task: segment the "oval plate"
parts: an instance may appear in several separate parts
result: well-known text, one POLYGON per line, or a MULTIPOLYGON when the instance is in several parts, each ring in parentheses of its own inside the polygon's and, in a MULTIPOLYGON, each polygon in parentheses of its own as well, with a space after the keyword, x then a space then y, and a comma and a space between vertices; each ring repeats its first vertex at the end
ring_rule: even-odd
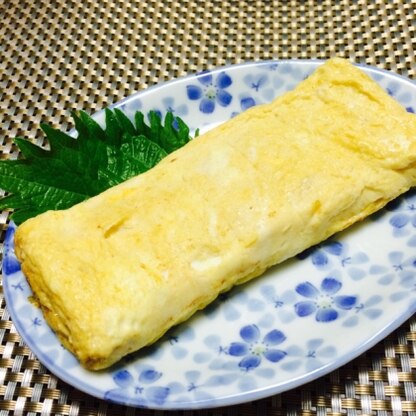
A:
MULTIPOLYGON (((279 393, 315 379, 353 359, 382 339, 416 312, 416 196, 410 192, 379 213, 292 260, 270 270, 263 276, 220 297, 217 301, 185 323, 173 329, 156 344, 128 357, 107 371, 91 372, 84 370, 73 356, 63 348, 45 321, 40 310, 29 301, 31 292, 14 253, 13 238, 15 227, 12 223, 7 231, 3 264, 4 278, 3 282, 8 309, 19 333, 41 362, 53 373, 71 385, 94 396, 126 405, 163 409, 190 409, 232 405, 262 398, 279 393)), ((256 104, 267 102, 293 88, 322 63, 318 61, 276 61, 232 66, 166 83, 136 94, 114 105, 132 117, 137 110, 144 112, 156 110, 162 114, 171 109, 193 129, 207 130, 256 104)), ((416 108, 416 86, 410 81, 396 75, 369 67, 361 67, 412 113, 416 108)), ((93 117, 101 123, 105 122, 102 110, 93 117)))

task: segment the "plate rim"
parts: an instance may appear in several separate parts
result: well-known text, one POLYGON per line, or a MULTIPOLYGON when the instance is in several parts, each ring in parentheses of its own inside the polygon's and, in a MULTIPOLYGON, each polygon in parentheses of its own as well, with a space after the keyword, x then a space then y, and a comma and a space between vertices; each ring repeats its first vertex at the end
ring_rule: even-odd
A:
MULTIPOLYGON (((279 394, 319 378, 344 365, 372 347, 383 339, 405 322, 416 312, 416 299, 404 313, 381 328, 356 349, 339 357, 335 357, 328 363, 288 381, 284 381, 249 391, 240 392, 213 399, 196 400, 185 402, 168 402, 168 406, 142 406, 134 404, 127 404, 121 401, 110 401, 116 404, 162 410, 182 410, 203 409, 242 404, 249 401, 263 399, 272 395, 279 394)), ((141 90, 135 92, 130 95, 95 112, 91 117, 97 117, 107 109, 118 108, 129 102, 144 98, 158 90, 179 85, 203 75, 206 71, 202 71, 158 83, 141 90)), ((279 64, 312 65, 318 67, 329 59, 278 59, 276 60, 265 60, 246 62, 221 66, 207 70, 212 74, 216 74, 222 71, 237 70, 241 68, 259 67, 264 65, 279 64)), ((74 385, 74 376, 69 374, 59 367, 51 369, 50 363, 39 360, 50 372, 71 386, 99 399, 109 401, 104 396, 103 391, 79 379, 77 380, 78 384, 74 385)), ((12 321, 22 339, 29 347, 32 352, 38 357, 31 346, 35 344, 19 320, 14 320, 9 305, 13 305, 12 296, 9 285, 4 283, 5 279, 13 274, 5 274, 4 264, 7 259, 10 248, 4 244, 4 255, 2 261, 3 266, 3 283, 6 306, 12 321), (25 340, 20 334, 25 333, 25 340), (27 337, 32 345, 27 342, 27 337)), ((356 66, 361 68, 367 73, 377 73, 407 83, 411 88, 416 88, 416 81, 390 71, 365 64, 351 62, 356 66)), ((6 230, 5 242, 14 231, 12 221, 6 230)))
MULTIPOLYGON (((100 113, 106 109, 104 108, 116 108, 123 105, 129 101, 150 93, 155 89, 185 82, 190 79, 201 76, 206 72, 213 74, 226 70, 243 68, 248 68, 251 66, 257 66, 279 64, 286 64, 307 65, 314 64, 318 66, 321 65, 330 59, 308 59, 297 58, 293 59, 285 59, 250 61, 233 64, 225 65, 192 73, 151 85, 144 89, 136 91, 120 100, 110 104, 106 107, 95 112, 93 115, 100 113)), ((383 75, 395 77, 399 78, 400 80, 408 83, 414 87, 416 86, 416 81, 404 76, 388 70, 359 62, 356 62, 346 59, 352 64, 369 72, 381 73, 383 75)))

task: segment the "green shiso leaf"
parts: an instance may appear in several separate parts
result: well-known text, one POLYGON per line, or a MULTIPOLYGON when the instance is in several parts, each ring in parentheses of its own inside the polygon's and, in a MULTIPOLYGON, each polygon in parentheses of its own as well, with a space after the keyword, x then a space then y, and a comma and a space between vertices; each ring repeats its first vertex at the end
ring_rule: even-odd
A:
POLYGON ((169 153, 180 148, 192 139, 188 126, 179 118, 168 112, 164 120, 153 110, 148 115, 149 124, 146 123, 144 113, 136 112, 133 123, 120 109, 105 109, 105 128, 101 127, 94 119, 84 112, 72 113, 77 137, 75 138, 46 124, 40 125, 49 143, 49 150, 42 148, 23 138, 13 139, 21 151, 22 159, 0 161, 0 188, 9 194, 0 199, 0 209, 10 209, 14 211, 11 217, 17 224, 48 210, 66 209, 128 179, 152 168, 169 153))

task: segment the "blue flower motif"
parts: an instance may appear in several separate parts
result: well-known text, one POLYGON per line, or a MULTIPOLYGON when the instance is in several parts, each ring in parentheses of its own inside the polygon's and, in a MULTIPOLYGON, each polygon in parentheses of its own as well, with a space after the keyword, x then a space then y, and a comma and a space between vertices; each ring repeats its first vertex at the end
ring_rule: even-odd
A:
MULTIPOLYGON (((249 108, 255 106, 256 104, 256 102, 254 98, 250 96, 246 95, 244 95, 240 98, 240 102, 241 112, 243 112, 249 108)), ((231 115, 232 118, 241 113, 237 111, 233 111, 231 115)))
MULTIPOLYGON (((209 383, 205 383, 201 380, 203 373, 199 371, 193 370, 185 372, 185 378, 187 383, 185 387, 186 391, 191 394, 194 400, 212 400, 213 396, 206 391, 206 386, 214 385, 209 383)), ((184 397, 184 399, 190 399, 185 397, 184 397)))
MULTIPOLYGON (((143 111, 143 104, 141 99, 135 98, 119 103, 115 103, 114 105, 110 105, 108 108, 110 109, 117 108, 121 110, 133 123, 134 121, 135 115, 137 111, 143 111)), ((105 112, 101 111, 103 117, 102 117, 100 123, 104 123, 105 119, 105 112)), ((101 119, 99 117, 97 121, 101 119)))
POLYGON ((387 210, 393 211, 393 214, 389 220, 389 223, 392 227, 394 237, 402 237, 411 236, 407 243, 411 246, 416 246, 416 236, 413 234, 416 227, 416 193, 412 191, 406 194, 401 198, 395 200, 387 206, 387 210))
POLYGON ((370 274, 377 276, 378 274, 377 282, 381 285, 387 286, 395 282, 399 284, 399 286, 404 289, 390 294, 390 299, 393 301, 401 300, 409 296, 413 296, 416 289, 416 256, 412 256, 406 259, 403 251, 394 251, 393 252, 389 252, 387 257, 389 261, 390 265, 373 265, 370 269, 370 274))
POLYGON ((374 295, 365 300, 361 303, 357 303, 354 308, 355 314, 350 316, 342 322, 342 326, 347 327, 352 327, 356 326, 361 323, 362 325, 362 319, 359 317, 364 316, 369 319, 372 320, 379 318, 384 312, 380 304, 384 298, 378 295, 374 295))
POLYGON ((245 84, 249 86, 252 89, 257 92, 265 86, 269 81, 269 79, 267 73, 261 73, 257 74, 249 74, 245 76, 243 80, 245 84))
POLYGON ((187 95, 190 100, 201 100, 200 103, 199 108, 202 113, 209 114, 215 110, 216 103, 224 107, 228 106, 232 100, 232 95, 224 89, 228 88, 232 84, 232 80, 230 76, 224 72, 219 73, 215 79, 209 70, 198 75, 197 79, 201 85, 187 85, 187 95))
POLYGON ((302 260, 310 257, 314 265, 319 268, 325 266, 329 263, 329 255, 340 257, 345 250, 344 244, 337 241, 329 240, 317 245, 312 247, 304 251, 296 257, 302 260))
POLYGON ((272 85, 270 81, 268 72, 261 71, 248 74, 243 79, 244 84, 249 88, 248 96, 253 96, 252 100, 257 104, 268 102, 272 101, 275 96, 275 90, 272 85))
POLYGON ((5 275, 9 275, 19 271, 21 270, 21 267, 19 262, 16 257, 12 256, 12 255, 5 256, 5 257, 3 261, 3 271, 5 275))
POLYGON ((312 262, 315 266, 319 268, 319 267, 324 266, 328 264, 329 260, 328 256, 331 255, 337 256, 341 256, 344 250, 344 247, 342 243, 335 241, 329 241, 321 244, 319 249, 314 251, 311 256, 312 262))
POLYGON ((202 312, 205 315, 210 319, 214 319, 220 314, 228 321, 234 321, 240 318, 242 314, 241 310, 247 309, 253 311, 263 310, 264 306, 264 302, 256 298, 248 296, 247 292, 238 287, 227 293, 220 294, 215 302, 213 302, 205 308, 202 312))
POLYGON ((296 294, 291 290, 287 290, 282 293, 277 293, 273 285, 265 285, 260 288, 260 292, 267 302, 272 305, 274 309, 276 314, 281 322, 288 323, 295 319, 296 319, 296 315, 293 311, 293 308, 290 306, 296 301, 296 294))
POLYGON ((163 339, 166 343, 170 345, 169 351, 177 360, 185 358, 188 354, 190 350, 186 346, 187 342, 191 342, 195 337, 195 331, 191 326, 181 325, 174 328, 166 334, 163 339))
POLYGON ((300 317, 305 317, 314 314, 317 322, 330 322, 336 320, 339 314, 336 308, 343 310, 350 310, 357 304, 357 296, 341 296, 343 295, 334 296, 342 288, 342 283, 338 280, 332 277, 325 277, 321 283, 320 290, 315 287, 311 282, 305 282, 296 286, 296 292, 309 300, 299 302, 294 305, 296 314, 300 317))
POLYGON ((336 357, 337 353, 336 347, 326 344, 325 340, 321 338, 315 338, 306 340, 305 346, 295 345, 288 347, 288 354, 292 359, 282 364, 282 369, 289 371, 293 371, 304 365, 307 371, 312 371, 322 366, 329 359, 336 357))
POLYGON ((9 275, 14 273, 20 271, 21 267, 20 264, 15 255, 13 247, 15 229, 14 225, 10 224, 7 230, 5 238, 4 247, 4 251, 5 253, 3 261, 3 271, 5 275, 9 275))
POLYGON ((261 340, 261 334, 259 329, 256 325, 252 324, 241 328, 240 333, 243 342, 238 341, 231 343, 226 352, 231 356, 242 357, 238 365, 242 370, 247 371, 253 370, 259 366, 263 357, 269 361, 275 363, 283 359, 287 354, 285 351, 278 349, 272 347, 280 344, 287 339, 284 333, 276 329, 269 331, 261 340))
POLYGON ((175 98, 170 96, 166 97, 161 100, 162 105, 162 109, 156 108, 154 108, 154 111, 162 117, 163 113, 169 112, 173 113, 174 116, 182 117, 188 114, 188 109, 187 105, 183 104, 178 104, 180 105, 175 104, 175 98))
POLYGON ((351 254, 348 244, 332 240, 328 240, 303 252, 297 256, 301 260, 309 258, 314 266, 319 270, 330 270, 335 267, 340 270, 345 268, 353 280, 360 280, 367 274, 361 266, 369 261, 369 257, 366 253, 359 251, 351 254))
POLYGON ((139 405, 137 406, 161 405, 165 402, 170 392, 170 388, 162 386, 154 386, 153 383, 157 382, 162 376, 163 374, 151 368, 144 368, 139 374, 136 380, 129 370, 120 370, 115 372, 113 376, 113 380, 117 387, 104 393, 107 400, 123 403, 139 405))

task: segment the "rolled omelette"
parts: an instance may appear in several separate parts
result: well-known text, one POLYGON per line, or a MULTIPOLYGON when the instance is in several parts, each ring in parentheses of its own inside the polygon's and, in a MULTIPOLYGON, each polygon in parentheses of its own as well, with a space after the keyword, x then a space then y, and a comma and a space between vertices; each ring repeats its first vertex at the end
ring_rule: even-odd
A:
POLYGON ((108 367, 126 355, 156 341, 168 330, 211 302, 222 292, 262 274, 266 269, 295 255, 369 215, 414 185, 416 178, 416 117, 408 112, 359 69, 345 60, 335 58, 326 62, 292 91, 268 104, 254 107, 197 138, 168 156, 152 169, 67 210, 47 212, 25 222, 16 231, 15 242, 16 253, 46 319, 65 347, 74 353, 85 368, 95 370, 108 367))

